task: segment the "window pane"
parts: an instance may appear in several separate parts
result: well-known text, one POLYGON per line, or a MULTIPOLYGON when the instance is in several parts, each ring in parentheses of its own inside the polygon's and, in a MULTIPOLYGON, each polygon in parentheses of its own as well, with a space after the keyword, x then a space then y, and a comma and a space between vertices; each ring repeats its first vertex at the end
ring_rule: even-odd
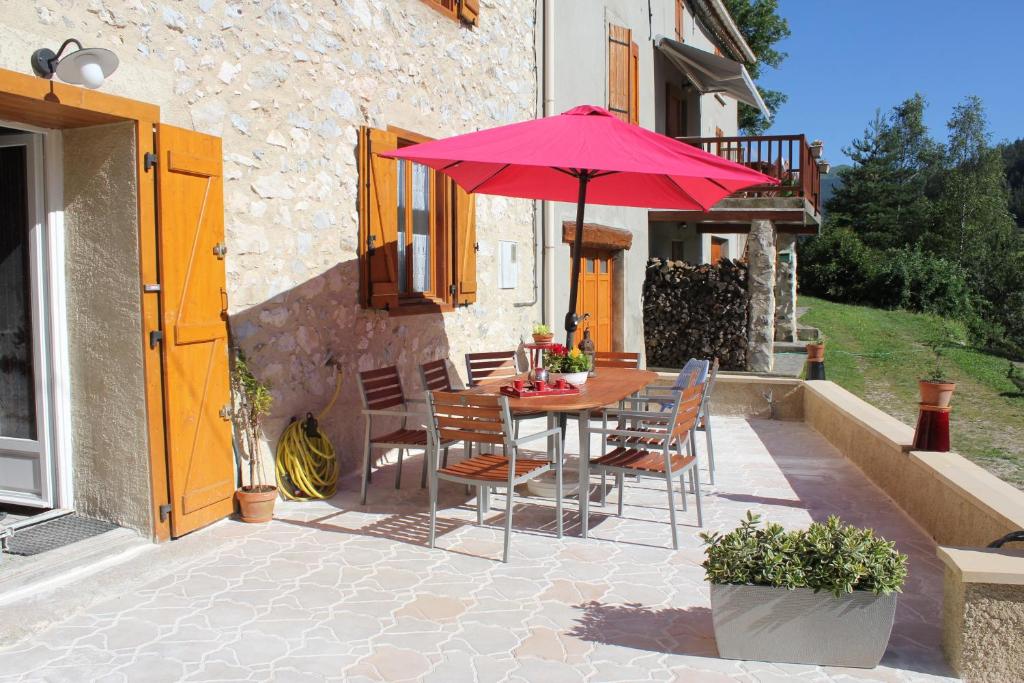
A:
POLYGON ((603 274, 607 274, 609 265, 609 259, 603 257, 600 261, 600 272, 603 274))
POLYGON ((397 220, 397 252, 398 286, 399 292, 407 291, 406 262, 406 215, 407 205, 406 182, 406 168, 408 162, 399 160, 397 178, 397 197, 398 201, 397 220))
POLYGON ((36 424, 32 335, 31 302, 26 164, 26 153, 23 147, 0 148, 0 273, 0 436, 36 440, 36 424))
POLYGON ((588 258, 585 259, 586 263, 586 273, 595 273, 595 259, 588 258))
POLYGON ((420 164, 413 163, 413 195, 412 199, 413 219, 412 265, 413 275, 412 290, 416 292, 427 292, 430 288, 430 183, 429 168, 420 164))

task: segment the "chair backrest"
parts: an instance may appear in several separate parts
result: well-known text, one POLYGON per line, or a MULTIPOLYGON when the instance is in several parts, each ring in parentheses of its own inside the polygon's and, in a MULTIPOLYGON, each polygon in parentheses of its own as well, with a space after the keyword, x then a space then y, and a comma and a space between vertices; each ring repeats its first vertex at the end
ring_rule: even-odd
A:
POLYGON ((364 409, 381 410, 403 405, 405 400, 401 382, 397 367, 390 366, 383 368, 360 372, 358 376, 360 388, 360 393, 364 409))
POLYGON ((511 379, 520 373, 515 349, 510 351, 469 353, 465 354, 468 384, 471 388, 483 381, 511 379))
POLYGON ((510 414, 507 396, 481 395, 463 392, 432 391, 428 395, 431 416, 430 426, 437 443, 445 441, 457 441, 503 445, 507 445, 511 439, 512 431, 510 414))
POLYGON ((706 382, 704 383, 705 387, 699 413, 700 417, 704 416, 709 408, 710 400, 717 376, 719 368, 719 359, 716 357, 713 362, 706 382))
POLYGON ((698 384, 703 384, 708 376, 709 366, 709 361, 700 359, 690 358, 677 376, 675 383, 672 388, 681 389, 698 384))
POLYGON ((451 392, 453 389, 447 367, 447 362, 444 358, 422 364, 419 367, 421 381, 425 392, 438 391, 442 391, 451 392))
POLYGON ((608 352, 598 351, 595 355, 594 363, 597 368, 605 367, 635 369, 640 369, 641 365, 641 354, 632 352, 608 352))
POLYGON ((703 383, 684 389, 681 393, 677 402, 674 407, 674 411, 671 434, 673 438, 685 438, 696 423, 702 404, 706 389, 708 383, 703 383))

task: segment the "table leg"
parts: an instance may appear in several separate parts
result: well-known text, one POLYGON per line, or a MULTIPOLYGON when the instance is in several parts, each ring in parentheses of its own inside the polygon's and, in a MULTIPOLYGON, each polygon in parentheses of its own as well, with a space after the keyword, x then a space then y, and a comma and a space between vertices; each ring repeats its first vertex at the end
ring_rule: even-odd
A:
POLYGON ((580 449, 579 460, 579 480, 578 497, 581 521, 581 536, 587 539, 589 522, 588 518, 590 489, 589 472, 590 438, 589 428, 590 420, 590 410, 582 410, 578 417, 580 449))

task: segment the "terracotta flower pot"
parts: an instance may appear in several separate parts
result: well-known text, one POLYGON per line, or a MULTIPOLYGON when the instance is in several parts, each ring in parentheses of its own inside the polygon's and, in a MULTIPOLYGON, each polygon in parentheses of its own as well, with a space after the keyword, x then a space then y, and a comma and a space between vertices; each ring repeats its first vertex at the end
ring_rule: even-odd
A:
POLYGON ((806 349, 809 362, 821 362, 824 360, 825 346, 823 342, 819 343, 811 343, 806 345, 806 349))
POLYGON ((554 337, 553 333, 545 334, 539 334, 535 333, 532 335, 535 343, 540 344, 544 344, 551 343, 554 337))
POLYGON ((955 383, 919 380, 919 390, 922 404, 931 405, 941 407, 948 407, 956 387, 955 383))
POLYGON ((238 489, 235 494, 239 504, 241 520, 247 523, 262 523, 269 522, 272 518, 277 496, 277 487, 265 487, 269 490, 257 490, 251 491, 243 489, 238 489))

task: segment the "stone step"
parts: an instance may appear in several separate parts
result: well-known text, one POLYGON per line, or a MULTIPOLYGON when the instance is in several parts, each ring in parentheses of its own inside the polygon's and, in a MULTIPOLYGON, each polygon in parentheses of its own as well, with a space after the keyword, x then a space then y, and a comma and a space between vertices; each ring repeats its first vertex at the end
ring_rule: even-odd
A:
POLYGON ((804 341, 814 341, 820 338, 821 334, 819 329, 814 327, 800 325, 798 326, 797 335, 798 339, 804 341))
POLYGON ((774 353, 778 354, 782 353, 789 354, 795 354, 806 355, 806 342, 788 342, 776 341, 774 344, 774 353))

